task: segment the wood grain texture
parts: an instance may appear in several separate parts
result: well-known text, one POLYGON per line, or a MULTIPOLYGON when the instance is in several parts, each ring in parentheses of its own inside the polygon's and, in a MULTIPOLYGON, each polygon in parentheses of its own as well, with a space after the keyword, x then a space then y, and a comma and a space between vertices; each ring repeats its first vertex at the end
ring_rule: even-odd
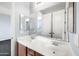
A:
POLYGON ((26 47, 19 43, 18 44, 17 55, 20 56, 26 56, 26 47))
POLYGON ((17 56, 43 56, 43 55, 29 48, 28 48, 17 42, 17 56))

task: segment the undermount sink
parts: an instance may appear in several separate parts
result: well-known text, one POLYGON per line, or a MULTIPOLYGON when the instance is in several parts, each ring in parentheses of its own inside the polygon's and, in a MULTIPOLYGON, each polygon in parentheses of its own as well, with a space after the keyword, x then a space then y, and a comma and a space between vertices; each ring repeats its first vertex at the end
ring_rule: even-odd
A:
POLYGON ((52 45, 57 46, 61 43, 58 42, 53 42, 52 45))
POLYGON ((51 41, 51 45, 58 46, 66 45, 65 44, 65 42, 61 41, 53 40, 55 41, 51 41))
POLYGON ((49 38, 50 39, 39 36, 37 38, 37 36, 33 39, 32 40, 31 36, 22 36, 24 37, 19 37, 18 39, 18 43, 19 41, 22 45, 23 43, 25 47, 26 46, 36 51, 41 53, 41 54, 45 55, 49 56, 47 55, 52 56, 53 55, 58 56, 62 56, 65 55, 63 56, 68 55, 72 55, 67 46, 67 44, 65 44, 66 42, 56 40, 52 40, 49 38), (69 54, 69 52, 70 52, 70 53, 69 54))

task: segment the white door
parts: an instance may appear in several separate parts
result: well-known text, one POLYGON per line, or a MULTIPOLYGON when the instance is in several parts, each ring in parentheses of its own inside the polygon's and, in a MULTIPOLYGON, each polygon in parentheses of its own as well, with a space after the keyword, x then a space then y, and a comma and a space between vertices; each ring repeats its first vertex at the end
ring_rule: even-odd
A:
POLYGON ((51 31, 51 13, 47 13, 49 14, 45 14, 43 15, 42 24, 42 34, 47 36, 51 36, 51 34, 49 34, 51 31))
POLYGON ((54 31, 53 37, 58 38, 62 38, 64 31, 64 18, 65 20, 64 14, 65 10, 64 9, 57 11, 53 12, 53 17, 52 15, 53 19, 52 17, 53 23, 53 28, 52 26, 53 29, 53 33, 54 31))

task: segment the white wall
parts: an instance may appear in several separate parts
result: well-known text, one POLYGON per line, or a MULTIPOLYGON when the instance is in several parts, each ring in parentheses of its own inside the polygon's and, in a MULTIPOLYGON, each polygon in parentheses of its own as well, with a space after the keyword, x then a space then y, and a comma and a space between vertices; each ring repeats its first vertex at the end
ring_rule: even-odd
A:
POLYGON ((11 9, 5 8, 1 6, 0 7, 0 14, 3 14, 11 16, 11 9))
POLYGON ((39 11, 42 10, 46 9, 47 8, 51 7, 57 4, 59 4, 59 2, 41 2, 41 3, 37 5, 38 4, 35 4, 34 8, 39 11))
MULTIPOLYGON (((4 22, 3 23, 7 24, 5 26, 6 29, 8 30, 6 30, 7 34, 11 34, 10 33, 10 30, 11 26, 10 28, 11 23, 11 19, 12 9, 8 7, 10 7, 11 6, 3 7, 6 5, 3 6, 1 3, 0 8, 0 15, 4 18, 2 18, 4 22), (6 21, 4 21, 4 20, 5 20, 6 21), (8 28, 6 28, 6 27, 7 27, 8 28)), ((12 37, 10 36, 12 35, 9 35, 10 37, 8 37, 6 38, 10 38, 12 37)), ((0 21, 1 22, 1 18, 0 21)), ((4 2, 4 4, 5 4, 5 3, 4 2)), ((7 3, 6 4, 7 6, 7 3)), ((2 24, 2 25, 3 25, 4 24, 2 24)), ((0 25, 0 27, 1 27, 1 26, 0 25)), ((3 28, 4 28, 4 27, 3 26, 3 28)), ((3 31, 3 33, 4 33, 4 32, 3 31)), ((1 24, 1 23, 0 23, 0 24, 1 24)))
POLYGON ((10 39, 11 38, 10 35, 10 27, 11 23, 10 20, 11 22, 10 17, 9 15, 1 14, 0 15, 0 41, 10 39))

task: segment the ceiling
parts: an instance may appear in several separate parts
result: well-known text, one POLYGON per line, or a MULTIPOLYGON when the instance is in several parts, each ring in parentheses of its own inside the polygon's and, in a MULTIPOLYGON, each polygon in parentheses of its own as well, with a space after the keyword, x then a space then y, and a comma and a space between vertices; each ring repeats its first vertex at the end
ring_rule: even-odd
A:
POLYGON ((44 14, 54 11, 56 11, 61 9, 65 9, 65 2, 61 2, 57 4, 49 7, 40 11, 44 14))
MULTIPOLYGON (((0 2, 0 6, 6 8, 10 8, 8 9, 12 8, 12 2, 0 2)), ((23 6, 28 7, 29 2, 16 2, 14 3, 20 6, 23 6)))
MULTIPOLYGON (((43 2, 39 3, 39 4, 34 6, 35 9, 42 12, 44 14, 49 12, 58 10, 64 8, 65 8, 65 2, 43 2)), ((2 7, 10 9, 12 8, 12 2, 0 2, 0 7, 2 7)), ((32 3, 30 2, 15 2, 16 5, 21 6, 25 6, 25 8, 29 8, 29 3, 32 3)), ((33 3, 35 3, 34 1, 33 3)))
MULTIPOLYGON (((65 9, 65 2, 41 2, 43 3, 39 3, 39 4, 35 6, 35 9, 42 12, 42 14, 45 14, 50 12, 55 11, 62 9, 65 9)), ((69 6, 72 6, 74 4, 71 2, 70 1, 69 6)))
POLYGON ((11 4, 13 3, 10 2, 0 2, 0 6, 6 8, 11 8, 11 4))
POLYGON ((35 9, 39 10, 43 10, 49 7, 53 6, 57 4, 59 4, 59 2, 42 2, 37 5, 35 5, 35 9))

